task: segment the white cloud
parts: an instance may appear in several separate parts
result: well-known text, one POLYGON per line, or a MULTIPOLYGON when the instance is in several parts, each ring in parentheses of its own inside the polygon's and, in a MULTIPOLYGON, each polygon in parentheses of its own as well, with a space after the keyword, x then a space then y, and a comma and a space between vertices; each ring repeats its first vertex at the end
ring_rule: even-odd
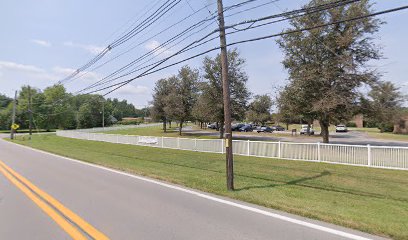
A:
MULTIPOLYGON (((71 74, 76 71, 76 69, 60 67, 61 66, 57 66, 52 69, 53 73, 57 75, 61 78, 63 78, 71 74)), ((87 71, 83 71, 78 74, 78 76, 81 76, 81 79, 90 81, 97 80, 101 79, 102 77, 98 74, 95 72, 87 71)))
POLYGON ((145 48, 150 51, 155 50, 154 55, 156 56, 160 54, 165 54, 163 55, 168 56, 172 54, 173 52, 169 50, 165 47, 160 47, 160 43, 158 41, 154 40, 153 40, 149 42, 145 45, 145 48))
MULTIPOLYGON (((50 81, 55 82, 64 78, 69 75, 75 71, 75 69, 56 66, 49 70, 46 70, 36 66, 23 64, 7 61, 0 61, 0 75, 1 79, 6 79, 11 80, 16 79, 42 81, 50 81)), ((88 72, 84 71, 86 72, 82 72, 77 76, 82 76, 80 79, 88 81, 93 81, 98 80, 102 77, 95 72, 88 72)))
POLYGON ((31 42, 44 47, 50 47, 51 45, 52 44, 48 41, 36 39, 32 39, 30 40, 31 42))
POLYGON ((117 90, 117 94, 130 95, 147 95, 149 92, 149 88, 148 88, 144 86, 140 86, 138 85, 136 86, 128 84, 129 85, 126 85, 117 90))
POLYGON ((92 54, 97 54, 101 52, 105 49, 105 47, 89 44, 84 44, 74 43, 70 41, 68 41, 63 43, 64 46, 78 48, 82 49, 92 54))
POLYGON ((19 71, 24 72, 39 73, 43 73, 46 71, 42 69, 32 65, 28 65, 22 64, 17 63, 8 61, 0 61, 0 69, 2 69, 8 71, 19 71))

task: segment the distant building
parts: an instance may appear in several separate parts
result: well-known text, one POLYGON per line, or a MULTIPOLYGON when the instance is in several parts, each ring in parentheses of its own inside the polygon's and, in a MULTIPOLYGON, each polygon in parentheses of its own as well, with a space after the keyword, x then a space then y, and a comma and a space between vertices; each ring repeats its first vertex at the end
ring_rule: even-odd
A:
MULTIPOLYGON (((348 122, 353 123, 355 124, 357 128, 363 128, 364 126, 363 120, 364 120, 363 114, 358 114, 356 115, 348 122)), ((320 127, 320 125, 318 120, 314 120, 313 122, 313 126, 316 127, 320 127)), ((342 124, 346 124, 346 122, 342 122, 342 124)))
POLYGON ((135 118, 131 117, 126 117, 122 118, 123 123, 124 122, 133 121, 149 123, 153 122, 152 118, 150 117, 139 117, 135 118))
POLYGON ((363 114, 358 114, 354 116, 350 122, 355 123, 356 127, 359 128, 363 128, 364 126, 364 119, 363 114))
POLYGON ((408 114, 407 116, 401 117, 399 121, 394 125, 394 129, 393 133, 400 134, 408 134, 408 114))
POLYGON ((142 118, 127 117, 123 117, 122 120, 123 121, 142 121, 142 118))

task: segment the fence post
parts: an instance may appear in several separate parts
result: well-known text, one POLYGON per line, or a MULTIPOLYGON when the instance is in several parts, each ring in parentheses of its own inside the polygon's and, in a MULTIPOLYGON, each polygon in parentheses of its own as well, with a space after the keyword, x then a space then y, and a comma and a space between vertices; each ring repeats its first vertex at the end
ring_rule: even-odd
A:
POLYGON ((161 140, 162 140, 161 144, 161 148, 164 148, 164 137, 162 135, 161 140))
POLYGON ((367 150, 368 156, 368 166, 371 166, 371 148, 370 144, 367 144, 367 148, 368 152, 367 150))
POLYGON ((321 147, 320 142, 317 143, 318 149, 318 161, 321 162, 321 147))
POLYGON ((278 158, 281 158, 281 141, 279 141, 278 144, 278 158))
POLYGON ((194 138, 194 151, 197 151, 197 140, 198 139, 194 138))
POLYGON ((250 140, 248 140, 247 143, 247 156, 250 156, 250 140))

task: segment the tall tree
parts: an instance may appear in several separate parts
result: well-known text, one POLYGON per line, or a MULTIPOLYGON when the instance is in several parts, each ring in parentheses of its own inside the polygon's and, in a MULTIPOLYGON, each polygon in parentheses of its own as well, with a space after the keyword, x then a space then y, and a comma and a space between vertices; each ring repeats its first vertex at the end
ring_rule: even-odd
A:
POLYGON ((169 83, 167 79, 161 79, 156 82, 155 87, 153 91, 153 99, 151 103, 152 105, 151 112, 153 119, 158 120, 156 121, 161 120, 163 123, 163 131, 166 132, 167 130, 167 121, 169 121, 170 120, 166 114, 165 110, 167 96, 170 94, 170 87, 169 83))
POLYGON ((249 105, 249 109, 246 114, 247 115, 247 119, 251 122, 257 123, 261 123, 263 125, 268 121, 270 120, 271 116, 270 111, 271 113, 272 103, 273 105, 272 100, 270 96, 266 94, 262 95, 256 95, 253 100, 249 105))
MULTIPOLYGON (((80 105, 78 112, 78 119, 80 128, 84 128, 101 127, 102 125, 102 120, 103 116, 102 111, 102 105, 104 101, 105 101, 103 97, 99 95, 87 95, 87 100, 80 105)), ((109 113, 105 113, 105 122, 108 126, 109 124, 109 113)))
POLYGON ((75 123, 75 113, 74 109, 71 104, 72 95, 68 93, 63 85, 55 85, 45 89, 43 93, 43 105, 40 113, 37 113, 37 116, 40 115, 40 121, 39 123, 40 127, 46 129, 46 130, 55 129, 74 128, 76 124, 75 123))
MULTIPOLYGON (((206 57, 203 62, 203 70, 204 72, 203 77, 204 81, 201 87, 202 97, 205 98, 208 105, 211 109, 212 115, 211 119, 212 119, 220 124, 220 138, 223 138, 224 132, 223 90, 222 86, 221 69, 221 61, 219 53, 215 58, 206 57)), ((244 59, 240 57, 238 52, 236 49, 228 50, 228 76, 230 84, 231 106, 231 110, 232 118, 236 120, 241 120, 245 118, 246 104, 250 96, 250 93, 246 85, 248 78, 247 74, 243 69, 245 63, 244 59)))
POLYGON ((399 90, 393 83, 389 82, 380 82, 374 85, 368 95, 370 99, 369 100, 370 110, 369 117, 376 121, 381 132, 385 132, 388 126, 393 126, 397 120, 399 116, 400 111, 402 108, 403 97, 399 90))
MULTIPOLYGON (((319 121, 322 129, 323 142, 329 142, 329 133, 328 128, 331 122, 349 118, 351 114, 349 110, 355 103, 358 96, 357 90, 362 84, 376 82, 376 76, 366 68, 366 63, 371 60, 380 58, 379 48, 373 43, 373 34, 379 31, 380 21, 372 17, 354 21, 347 21, 313 29, 308 31, 296 32, 285 35, 277 41, 285 55, 283 65, 288 70, 290 82, 288 86, 293 94, 297 94, 297 98, 303 101, 296 101, 303 106, 305 101, 307 106, 298 109, 314 114, 319 121)), ((324 11, 313 12, 297 18, 293 18, 290 22, 291 27, 285 31, 290 31, 322 25, 372 13, 370 0, 363 0, 358 2, 324 11)), ((304 7, 316 7, 334 0, 313 0, 304 7)))
POLYGON ((209 122, 213 122, 214 121, 211 107, 208 106, 210 106, 207 100, 204 96, 200 94, 198 98, 196 103, 193 108, 192 113, 193 118, 200 123, 200 127, 203 128, 203 123, 209 122))
POLYGON ((170 118, 179 122, 179 136, 182 132, 183 123, 187 120, 192 119, 192 110, 197 100, 198 88, 198 80, 199 74, 197 70, 192 69, 187 66, 183 66, 179 71, 178 75, 171 77, 168 79, 170 86, 170 93, 167 95, 164 109, 166 113, 170 118))
POLYGON ((12 99, 2 94, 0 94, 0 109, 5 108, 12 102, 12 99))

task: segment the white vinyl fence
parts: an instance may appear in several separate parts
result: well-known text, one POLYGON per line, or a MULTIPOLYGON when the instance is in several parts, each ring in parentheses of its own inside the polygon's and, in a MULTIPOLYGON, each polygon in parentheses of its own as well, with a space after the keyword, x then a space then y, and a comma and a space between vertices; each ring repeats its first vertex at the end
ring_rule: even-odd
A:
MULTIPOLYGON (((308 143, 274 142, 233 140, 233 154, 259 157, 320 162, 381 168, 408 170, 408 147, 393 147, 362 145, 351 145, 308 143)), ((70 131, 57 131, 57 136, 79 139, 108 142, 112 143, 138 145, 163 148, 186 150, 202 152, 224 153, 224 141, 220 139, 205 139, 183 138, 160 137, 94 133, 98 131, 83 131, 72 130, 70 131)))
POLYGON ((79 129, 73 131, 82 132, 106 132, 110 131, 123 130, 136 128, 140 128, 158 126, 162 124, 160 123, 150 123, 152 124, 148 124, 130 125, 122 125, 105 127, 101 127, 84 129, 79 129))

